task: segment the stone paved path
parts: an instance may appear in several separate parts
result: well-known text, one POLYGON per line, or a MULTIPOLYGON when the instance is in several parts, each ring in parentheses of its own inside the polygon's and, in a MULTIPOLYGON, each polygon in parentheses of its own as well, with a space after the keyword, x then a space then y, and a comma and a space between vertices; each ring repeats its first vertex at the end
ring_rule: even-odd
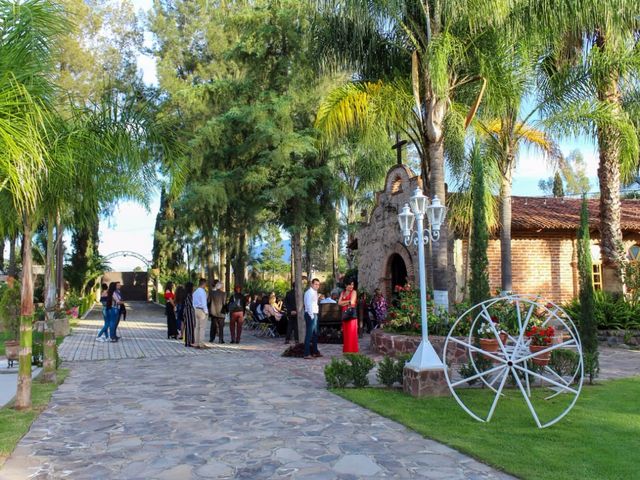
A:
POLYGON ((210 478, 283 479, 427 478, 432 479, 503 479, 512 478, 434 441, 428 440, 404 427, 327 392, 321 372, 330 355, 339 355, 340 345, 322 346, 324 358, 310 361, 281 358, 282 340, 259 339, 245 331, 241 345, 214 345, 206 351, 187 350, 175 341, 165 340, 161 308, 134 303, 129 321, 121 326, 123 339, 117 344, 96 344, 93 340, 98 327, 93 314, 61 345, 61 353, 72 373, 53 396, 49 408, 37 419, 0 472, 1 480, 48 479, 147 479, 206 479, 210 478), (85 361, 104 358, 108 361, 85 361))

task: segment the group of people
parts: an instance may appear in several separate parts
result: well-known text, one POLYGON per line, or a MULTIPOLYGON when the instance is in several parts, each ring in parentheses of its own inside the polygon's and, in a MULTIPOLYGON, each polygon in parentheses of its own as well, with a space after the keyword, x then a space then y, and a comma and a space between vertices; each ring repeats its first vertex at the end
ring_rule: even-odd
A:
POLYGON ((183 339, 186 347, 206 348, 205 344, 207 321, 211 320, 209 332, 209 342, 214 342, 217 334, 220 343, 224 343, 224 334, 225 316, 229 313, 231 343, 240 343, 245 311, 247 303, 240 287, 236 286, 232 295, 228 298, 219 281, 214 280, 212 290, 207 294, 207 279, 201 278, 195 291, 193 282, 188 282, 183 286, 179 285, 174 293, 174 282, 168 282, 164 293, 167 322, 167 337, 175 339, 183 339))
POLYGON ((102 282, 101 287, 100 302, 102 305, 102 310, 104 325, 96 337, 96 341, 101 342, 117 342, 121 337, 117 335, 117 329, 121 319, 126 320, 126 307, 120 291, 121 287, 121 282, 112 282, 108 285, 102 282))
MULTIPOLYGON (((210 319, 209 342, 214 342, 217 335, 219 343, 224 343, 224 330, 227 316, 230 324, 230 342, 234 344, 240 343, 245 316, 249 312, 257 321, 272 322, 280 333, 286 332, 285 345, 293 339, 299 342, 295 286, 288 291, 283 299, 278 298, 275 293, 252 296, 243 294, 239 285, 229 297, 218 280, 214 280, 212 289, 207 293, 207 279, 201 278, 196 289, 191 281, 176 287, 172 281, 167 283, 164 294, 168 338, 184 340, 185 347, 206 348, 205 342, 207 321, 210 319)), ((332 292, 329 297, 319 294, 320 280, 313 278, 304 294, 304 316, 306 328, 304 343, 304 358, 309 359, 322 356, 318 349, 318 325, 319 303, 338 303, 342 314, 343 353, 358 353, 358 338, 364 328, 369 331, 384 321, 387 311, 387 301, 377 288, 369 304, 365 294, 358 295, 354 278, 344 281, 345 290, 332 292)), ((121 282, 113 282, 108 285, 103 283, 100 298, 105 326, 98 332, 97 341, 117 342, 120 338, 117 334, 118 324, 123 317, 126 321, 126 308, 120 290, 121 282)))

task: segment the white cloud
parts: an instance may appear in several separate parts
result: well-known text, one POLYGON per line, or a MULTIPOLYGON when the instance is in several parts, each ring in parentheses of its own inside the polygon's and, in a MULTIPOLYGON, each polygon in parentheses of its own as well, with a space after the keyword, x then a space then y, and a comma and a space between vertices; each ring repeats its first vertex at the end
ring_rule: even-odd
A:
MULTIPOLYGON (((522 179, 527 178, 545 179, 553 175, 555 171, 554 166, 539 153, 531 149, 523 149, 520 153, 514 177, 522 179)), ((584 143, 580 144, 568 143, 566 144, 561 144, 561 150, 564 156, 568 156, 573 150, 578 149, 582 152, 586 165, 586 174, 589 178, 597 176, 597 171, 598 161, 597 150, 591 145, 584 143)))

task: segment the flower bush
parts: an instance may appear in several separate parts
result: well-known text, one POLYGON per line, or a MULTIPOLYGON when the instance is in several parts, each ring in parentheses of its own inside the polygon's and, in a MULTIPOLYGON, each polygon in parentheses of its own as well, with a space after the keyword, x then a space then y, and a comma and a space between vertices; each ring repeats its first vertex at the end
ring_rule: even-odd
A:
POLYGON ((492 320, 493 325, 493 329, 491 325, 488 321, 483 321, 477 331, 478 338, 493 339, 497 338, 494 332, 494 327, 499 334, 501 330, 500 324, 492 320))
MULTIPOLYGON (((418 336, 421 332, 420 294, 419 289, 415 289, 408 283, 404 287, 396 286, 397 299, 391 303, 388 311, 387 320, 383 326, 385 331, 418 336)), ((427 297, 427 318, 429 333, 431 335, 446 336, 460 314, 468 309, 468 304, 464 303, 455 304, 450 312, 437 309, 429 291, 427 297)), ((456 335, 463 335, 469 331, 469 325, 465 322, 460 322, 456 335)))
POLYGON ((550 345, 555 334, 555 329, 551 326, 546 328, 536 325, 532 325, 525 331, 525 336, 530 339, 531 345, 544 346, 550 345))

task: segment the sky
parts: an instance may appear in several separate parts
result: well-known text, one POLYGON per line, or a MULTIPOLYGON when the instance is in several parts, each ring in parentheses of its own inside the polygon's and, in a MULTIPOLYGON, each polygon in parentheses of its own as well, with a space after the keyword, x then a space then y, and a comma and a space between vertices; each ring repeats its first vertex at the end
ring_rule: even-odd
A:
MULTIPOLYGON (((118 251, 135 251, 150 260, 153 241, 153 235, 155 220, 159 207, 159 192, 152 201, 149 212, 143 207, 131 202, 123 202, 115 211, 111 218, 100 222, 100 252, 103 256, 118 251)), ((536 196, 542 195, 537 182, 552 176, 554 171, 551 165, 547 164, 536 151, 525 149, 521 151, 513 182, 513 195, 536 196)), ((591 182, 592 190, 597 189, 597 155, 595 146, 583 140, 567 140, 560 143, 560 148, 565 156, 575 149, 581 150, 586 164, 586 173, 591 182)), ((138 60, 138 66, 142 73, 144 81, 149 84, 157 84, 155 60, 148 56, 140 56, 138 60)), ((133 270, 136 266, 144 268, 142 262, 131 257, 116 257, 110 263, 112 270, 121 271, 133 270)), ((136 9, 146 11, 151 8, 152 0, 132 0, 136 9)), ((145 42, 150 45, 151 37, 148 32, 145 36, 145 42)))

